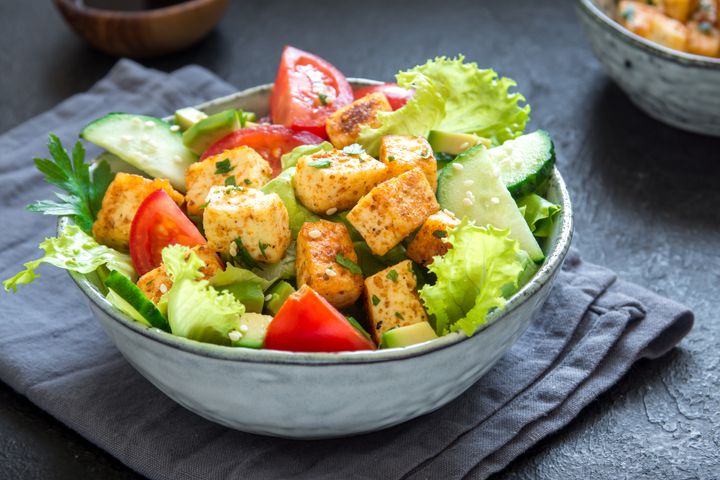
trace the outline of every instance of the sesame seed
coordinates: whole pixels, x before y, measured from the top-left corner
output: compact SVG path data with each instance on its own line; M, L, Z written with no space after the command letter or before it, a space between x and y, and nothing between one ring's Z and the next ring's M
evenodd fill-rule
M333 207L331 208L329 208L326 212L327 215L331 215L335 214L338 210L337 208Z
M465 168L464 167L462 164L455 162L451 164L456 171L461 171Z
M241 332L246 333L249 329L248 325L242 324L239 328Z
M149 128L154 126L154 122L153 122L149 120L145 122L144 121L144 126Z
M495 204L496 205L500 203L500 199L497 197L491 197L490 199L491 203Z
M131 121L134 126L139 126L142 124L142 120L138 117L133 117Z
M463 181L463 183L464 185L470 187L468 186L472 186L474 184L474 180L470 179Z
M313 229L308 232L308 236L312 238L312 239L316 239L320 238L322 234L321 233L318 229Z
M172 132L176 132L180 130L180 126L178 125L172 125L170 128L170 129Z
M265 299L266 302L269 302L271 299L272 301L273 295L271 294L267 294L264 299Z
M162 282L159 286L159 289L162 294L163 294L167 293L168 289L168 287L163 283Z
M235 242L231 242L228 249L231 256L236 256L238 252L238 248L236 243Z
M472 206L474 202L473 201L471 198L465 198L464 197L463 202L466 206Z
M327 268L325 272L328 277L335 277L337 274L333 269L329 268Z
M234 342L239 340L243 337L242 333L236 330L233 330L228 333L228 335L229 339Z

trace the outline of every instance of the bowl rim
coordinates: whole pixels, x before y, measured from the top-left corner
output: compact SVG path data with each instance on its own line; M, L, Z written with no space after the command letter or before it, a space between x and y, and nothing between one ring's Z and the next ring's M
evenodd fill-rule
M81 5L78 0L54 0L56 3L61 4L67 8L78 14L93 18L114 19L134 19L157 18L170 16L189 12L201 7L220 2L227 2L227 0L185 0L179 3L163 7L139 11L128 11L110 10Z
M683 65L713 69L720 69L720 58L716 58L693 54L672 49L646 39L632 32L624 27L616 21L603 10L595 4L595 0L578 0L581 10L607 30L616 34L627 43L639 47L656 55Z
M469 341L501 321L537 293L549 281L561 267L571 243L573 232L573 215L571 202L567 187L558 169L553 167L551 178L557 185L561 207L559 230L555 247L547 256L543 264L533 278L509 299L504 309L490 313L486 324L471 337L459 332L454 332L434 340L406 347L365 351L328 353L324 352L294 352L264 349L252 349L224 346L200 342L181 337L144 325L125 316L114 308L83 274L68 272L71 278L93 305L122 327L162 345L191 354L222 360L255 363L331 365L375 363L400 360L427 354L450 347L465 341ZM249 88L199 104L193 108L203 109L230 102L255 94L268 92L273 87L271 83ZM381 82L359 78L348 78L350 83L356 85L373 85ZM70 220L66 217L60 217L57 224L58 235Z

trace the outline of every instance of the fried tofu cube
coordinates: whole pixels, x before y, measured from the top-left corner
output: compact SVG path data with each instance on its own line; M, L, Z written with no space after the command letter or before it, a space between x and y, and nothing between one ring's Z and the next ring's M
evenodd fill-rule
M416 136L388 135L381 139L379 158L388 168L388 178L397 176L416 167L420 167L426 177L434 192L437 190L437 163L430 145L424 137Z
M448 236L447 232L460 223L459 219L451 212L447 210L441 210L429 216L408 245L406 251L406 255L415 262L426 267L433 262L433 256L442 256L447 252L451 245L443 240Z
M212 187L207 197L208 204L203 214L203 226L209 246L217 251L234 257L241 253L235 239L241 240L242 246L253 260L265 263L276 263L282 259L291 241L288 212L280 197L275 193L266 194L257 189L241 187Z
M256 188L260 188L272 178L272 169L267 161L253 149L247 146L241 146L213 156L190 165L186 173L186 183L187 187L186 200L188 213L192 215L201 215L208 193L213 186L224 186L228 184Z
M173 281L167 273L164 265L161 265L141 276L137 281L137 285L147 298L157 305L161 297L165 293L172 287ZM212 278L217 272L224 270L223 264L214 250L205 244L196 246L191 248L205 263L205 267L200 270L204 274L203 278L208 279Z
M384 93L376 92L363 97L346 106L339 109L329 116L326 122L326 130L332 144L337 148L342 148L357 142L360 132L365 125L375 129L381 125L378 116L379 112L391 112L392 109Z
M121 251L128 251L130 230L133 219L142 201L150 194L159 189L165 190L168 194L178 205L182 205L184 198L182 194L173 189L168 180L164 179L157 179L151 180L138 175L119 172L109 186L102 201L102 205L92 229L93 236L98 242Z
M692 22L688 24L688 40L686 50L690 53L714 57L720 56L720 33L717 29L712 27L708 24L700 24Z
M331 215L336 212L352 208L357 202L361 198L379 183L385 180L387 175L387 166L364 153L350 154L340 150L332 150L327 152L323 151L299 158L293 178L293 185L296 196L302 204L315 213Z
M649 36L654 16L662 14L653 6L633 1L619 1L617 11L617 17L619 22L630 31L640 36L647 38Z
M353 304L361 296L363 285L362 273L354 272L337 262L338 257L343 258L357 265L358 259L348 230L344 224L322 220L315 222L308 222L304 223L298 235L297 241L296 274L298 287L308 285L335 307L342 308Z
M647 37L648 39L657 43L676 50L685 50L687 45L688 35L688 28L682 23L672 18L658 14L653 17L650 27L650 31Z
M432 189L421 169L417 167L378 185L365 195L347 215L347 220L355 227L365 240L374 254L383 255L399 243L425 221L428 216L438 211L439 206Z
M691 7L691 0L662 0L662 7L665 14L670 17L683 23L687 22Z
M365 279L364 286L365 302L371 328L371 334L376 343L380 343L383 333L391 329L410 325L429 320L418 296L416 289L417 282L410 260L405 260L378 273Z

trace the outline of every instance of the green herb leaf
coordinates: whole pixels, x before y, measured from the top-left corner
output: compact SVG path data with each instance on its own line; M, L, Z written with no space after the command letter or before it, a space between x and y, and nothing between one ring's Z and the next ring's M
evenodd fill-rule
M398 272L395 270L393 269L389 271L386 276L387 278L394 282L397 282L398 278Z
M435 237L439 239L446 238L448 234L446 234L448 233L444 230L439 229L434 231L433 230L432 235Z
M380 302L381 301L380 298L373 294L371 298L371 299L373 306L377 306Z
M387 158L389 162L392 162L396 160L396 157L393 155L389 155Z
M349 316L347 317L346 317L349 323L365 337L368 339L372 339L371 338L369 334L363 327L354 317L350 316Z
M243 183L246 185L250 185L252 183L251 180L246 178L246 179L243 180Z
M362 271L356 263L349 259L345 257L340 253L338 253L335 258L336 262L343 267L349 270L352 274L361 275Z
M230 159L226 158L226 159L219 161L215 163L216 171L215 169L215 174L225 174L230 172L232 168L231 164Z
M236 186L237 184L235 176L230 176L226 178L224 182L225 186Z
M237 237L234 242L237 247L237 254L233 257L242 267L250 269L257 268L260 266L253 258L243 244L241 238Z
M395 317L401 320L404 320L404 316L398 311L397 311L395 312L394 313Z
M318 96L320 102L323 106L327 106L328 104L327 99L327 95L322 93L321 92Z
M56 135L50 133L48 147L52 159L35 158L34 161L38 170L43 173L47 182L62 189L68 193L55 193L60 202L47 200L41 201L28 205L27 209L34 212L38 212L48 215L70 215L75 223L86 233L91 233L92 225L102 204L102 200L107 189L114 177L107 162L103 161L97 164L92 176L90 175L89 164L85 163L85 151L79 140L74 146L72 153L72 160Z
M320 169L325 168L327 168L331 166L332 162L330 159L319 159L312 161L308 162L308 166Z
M258 241L258 246L260 250L263 257L267 257L266 252L266 248L270 245L265 243L262 242L262 241Z
M349 154L347 155L359 156L365 153L365 151L361 145L357 143L353 143L353 144L347 146L342 149L344 153Z

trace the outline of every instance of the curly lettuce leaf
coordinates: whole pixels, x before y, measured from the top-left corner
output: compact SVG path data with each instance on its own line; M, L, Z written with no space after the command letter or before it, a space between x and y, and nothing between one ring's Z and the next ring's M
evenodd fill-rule
M437 278L436 283L425 285L420 292L420 296L428 312L435 317L435 331L440 335L460 330L469 336L487 322L487 315L491 310L504 308L506 301L504 295L507 291L508 285L516 286L523 267L518 256L518 243L508 237L508 231L479 227L464 218L460 224L449 232L446 239L452 246L444 256L437 256L428 268Z
M369 155L377 157L381 138L386 135L400 135L427 136L430 130L441 121L445 113L445 99L447 92L443 90L444 86L438 86L423 74L414 70L399 72L396 76L396 80L399 86L415 90L413 97L401 108L393 112L379 112L378 117L381 126L377 128L366 126L361 130L358 142Z
M223 345L231 345L229 334L238 328L241 315L245 313L245 307L230 292L220 292L210 285L200 270L205 264L201 258L185 246L173 245L165 248L162 253L164 266L174 283L165 295L167 300L167 318L173 334L198 341Z
M71 271L83 274L87 274L93 272L103 265L112 271L117 271L134 280L138 277L132 265L130 256L100 244L76 225L68 224L64 228L61 234L57 237L46 238L38 247L44 251L43 257L24 264L25 270L2 282L5 291L17 292L17 286L31 283L41 276L36 271L42 263L47 263Z
M561 206L553 203L536 194L530 194L516 200L518 207L529 226L531 231L535 237L546 237L550 235L553 226L561 210Z

